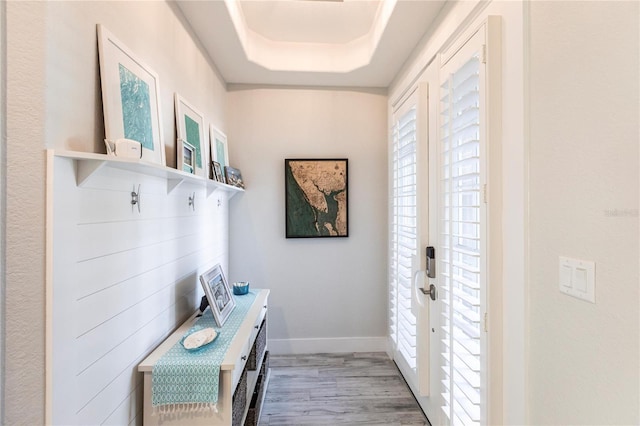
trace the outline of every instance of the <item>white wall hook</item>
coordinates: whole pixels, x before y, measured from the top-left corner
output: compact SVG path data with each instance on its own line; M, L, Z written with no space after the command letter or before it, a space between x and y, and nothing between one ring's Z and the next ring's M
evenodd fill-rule
M195 199L196 195L195 192L190 196L189 197L189 201L188 205L193 208L192 209L194 212L195 210Z

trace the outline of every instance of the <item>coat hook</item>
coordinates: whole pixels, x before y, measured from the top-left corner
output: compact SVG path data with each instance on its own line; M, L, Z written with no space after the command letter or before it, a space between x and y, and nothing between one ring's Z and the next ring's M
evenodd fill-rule
M217 206L220 207L221 205L221 201L219 197L217 201Z
M140 203L141 203L140 194L140 183L138 186L138 190L136 193L135 189L135 185L134 183L133 188L131 194L131 199L132 211L134 210L134 206L138 205L137 206L137 208L139 213L141 212L141 208Z
M195 192L190 196L189 197L189 206L192 207L192 210L195 211L195 199L196 195Z

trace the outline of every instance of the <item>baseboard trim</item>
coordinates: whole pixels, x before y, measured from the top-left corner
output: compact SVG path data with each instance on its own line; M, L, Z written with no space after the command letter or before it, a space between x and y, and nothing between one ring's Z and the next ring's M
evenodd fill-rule
M350 337L348 338L321 338L299 339L269 339L268 344L270 353L279 355L321 353L338 353L361 352L388 352L388 342L386 337Z

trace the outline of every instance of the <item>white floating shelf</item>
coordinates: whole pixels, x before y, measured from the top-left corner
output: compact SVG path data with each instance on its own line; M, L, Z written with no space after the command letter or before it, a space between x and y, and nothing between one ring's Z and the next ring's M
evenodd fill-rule
M223 191L228 193L228 199L239 193L244 191L244 189L222 183L191 174L172 168L157 164L145 162L137 159L123 158L101 154L71 151L58 151L53 151L55 156L69 158L76 161L76 182L77 186L83 186L91 177L96 172L104 167L120 169L166 179L167 183L167 193L170 193L184 182L205 186L207 189L207 197L217 191Z

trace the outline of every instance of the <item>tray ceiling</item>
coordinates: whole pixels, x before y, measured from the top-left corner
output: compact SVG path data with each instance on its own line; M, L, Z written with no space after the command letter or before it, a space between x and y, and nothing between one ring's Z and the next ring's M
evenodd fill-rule
M416 45L426 32L444 4L444 0L355 0L333 1L311 0L232 0L202 1L182 0L177 3L226 82L230 84L250 84L369 87L388 87Z

